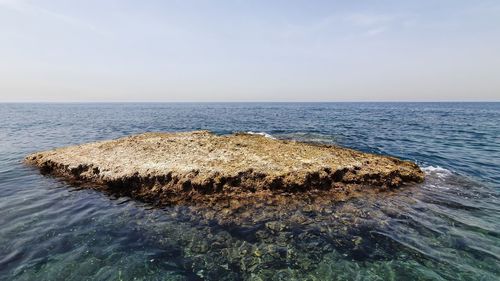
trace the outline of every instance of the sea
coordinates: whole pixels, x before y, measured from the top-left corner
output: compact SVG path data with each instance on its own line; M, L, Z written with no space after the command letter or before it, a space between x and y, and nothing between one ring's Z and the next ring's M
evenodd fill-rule
M500 280L500 103L425 103L374 103L21 103L0 103L0 280L335 280ZM237 132L253 132L276 138L338 145L367 152L394 156L416 162L426 174L423 184L406 186L388 193L336 202L319 210L313 208L314 201L285 211L277 207L251 206L235 216L234 222L217 221L217 213L194 211L195 206L155 206L144 202L71 185L58 178L41 175L36 168L23 165L23 158L30 153L59 147L115 138L145 132L176 132L204 129L222 135Z

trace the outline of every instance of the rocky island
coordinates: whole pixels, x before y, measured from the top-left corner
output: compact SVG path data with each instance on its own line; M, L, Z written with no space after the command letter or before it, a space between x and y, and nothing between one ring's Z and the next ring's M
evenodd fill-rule
M250 198L269 198L274 195L287 195L305 198L312 195L320 195L341 200L367 192L389 190L406 184L422 182L425 175L416 164L391 157L366 153L336 146L274 139L259 135L243 133L228 135L217 135L208 131L174 133L147 133L111 140L66 147L32 154L25 158L26 163L38 167L42 173L58 176L81 186L93 188L131 197L158 204L166 204L226 201L236 199L244 201Z

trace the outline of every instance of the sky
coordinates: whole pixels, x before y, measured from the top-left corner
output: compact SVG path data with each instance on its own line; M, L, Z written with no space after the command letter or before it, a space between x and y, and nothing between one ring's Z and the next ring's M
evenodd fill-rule
M269 0L198 1L67 0L36 1L0 0L0 102L162 101L166 102L187 101L485 101L500 101L500 1L424 0L390 1L364 0L355 1Z

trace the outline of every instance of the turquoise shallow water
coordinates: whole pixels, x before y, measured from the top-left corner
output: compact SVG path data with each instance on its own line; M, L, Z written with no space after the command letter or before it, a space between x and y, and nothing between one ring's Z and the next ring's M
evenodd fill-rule
M0 280L498 280L500 275L500 103L275 103L209 104L0 104L0 258ZM285 210L266 203L240 209L232 222L221 221L217 210L199 209L192 206L175 206L160 209L128 198L119 198L92 190L80 189L54 178L41 176L37 171L22 164L22 158L30 152L149 131L186 131L196 129L208 129L220 134L242 131L264 132L280 138L338 144L365 151L392 155L415 161L425 170L427 177L425 183L376 197L370 196L313 208L310 201Z

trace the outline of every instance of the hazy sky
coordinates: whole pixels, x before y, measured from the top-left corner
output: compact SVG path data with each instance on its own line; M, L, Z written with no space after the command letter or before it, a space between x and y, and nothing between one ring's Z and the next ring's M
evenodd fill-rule
M0 101L324 101L401 100L500 100L500 1L461 0L365 1L284 1L236 1L168 1L86 0L30 1L0 0Z

